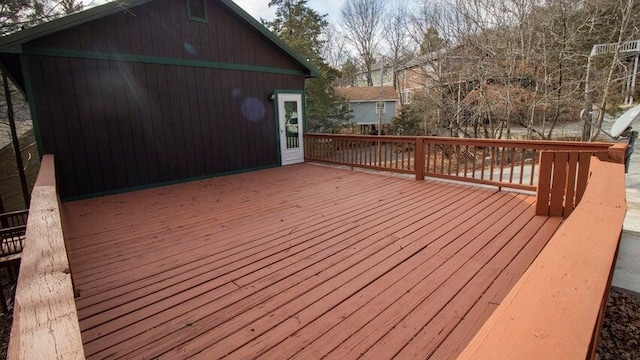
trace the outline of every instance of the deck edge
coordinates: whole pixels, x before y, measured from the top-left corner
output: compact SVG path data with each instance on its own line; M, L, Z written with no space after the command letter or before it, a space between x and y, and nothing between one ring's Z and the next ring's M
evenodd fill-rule
M591 161L591 175L582 201L560 227L540 254L457 359L578 359L593 358L603 314L602 309L606 302L626 210L624 168L622 164L603 162L594 157Z
M75 302L73 286L63 231L61 213L55 179L54 159L52 155L45 155L42 160L41 167L33 192L27 225L26 235L15 298L14 317L8 351L7 359L35 359L39 358L84 359L84 353Z

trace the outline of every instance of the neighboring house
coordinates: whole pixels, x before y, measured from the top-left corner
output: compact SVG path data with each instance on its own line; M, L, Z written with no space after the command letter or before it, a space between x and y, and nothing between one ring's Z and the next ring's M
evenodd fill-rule
M383 71L383 86L389 86L393 87L394 78L393 75L393 66L390 64L386 64L382 67L380 63L375 65L373 65L371 73L372 81L372 86L380 86L380 72ZM364 87L368 86L366 74L365 72L359 72L356 76L355 85L358 87Z
M448 85L452 83L462 83L470 81L474 74L470 74L467 65L471 62L477 61L488 54L487 52L474 45L457 45L449 48L445 48L422 55L405 62L399 66L396 75L396 88L400 95L401 104L409 104L413 95L417 92L436 86Z
M406 62L398 67L396 79L397 83L396 86L400 96L401 104L410 104L412 95L418 90L424 89L434 85L437 81L440 71L440 65L441 57L446 53L448 49L443 49L419 56L418 56Z
M66 200L148 187L223 174L288 164L303 161L302 134L304 122L303 90L305 77L317 76L317 71L305 60L230 0L134 0L127 2L112 2L0 38L0 63L19 87L25 91L33 119L40 154L54 154L62 197Z
M346 98L352 111L353 118L352 121L359 126L362 133L368 133L372 131L376 131L379 119L378 111L382 110L382 126L390 124L395 116L398 102L398 94L392 86L382 86L382 103L380 106L381 94L381 87L351 87L335 88L335 94L342 97Z

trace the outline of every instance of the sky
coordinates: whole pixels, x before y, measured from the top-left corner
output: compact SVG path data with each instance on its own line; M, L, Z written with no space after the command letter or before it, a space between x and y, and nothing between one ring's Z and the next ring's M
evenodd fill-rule
M271 20L275 15L275 7L269 8L268 6L269 0L232 0L259 21L261 17L266 20ZM337 24L340 14L340 9L345 0L309 0L307 5L321 14L328 14L328 19L330 23Z

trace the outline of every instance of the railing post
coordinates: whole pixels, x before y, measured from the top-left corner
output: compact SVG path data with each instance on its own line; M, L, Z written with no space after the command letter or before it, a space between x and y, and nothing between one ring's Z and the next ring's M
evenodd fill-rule
M416 180L424 180L424 137L416 137L414 167L415 167Z
M538 183L536 193L536 215L549 216L550 205L551 187L553 164L554 153L549 151L541 151L538 172Z
M627 146L627 144L623 143L616 143L608 148L609 155L608 158L609 162L618 163L624 163L625 161Z

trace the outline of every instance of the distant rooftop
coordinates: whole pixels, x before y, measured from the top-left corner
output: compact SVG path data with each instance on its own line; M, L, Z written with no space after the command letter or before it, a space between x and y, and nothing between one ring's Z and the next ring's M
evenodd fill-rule
M351 102L356 101L378 101L380 98L380 86L375 86L373 87L343 87L335 88L336 95L344 97ZM384 101L394 101L398 100L398 95L393 86L382 86L382 96Z

